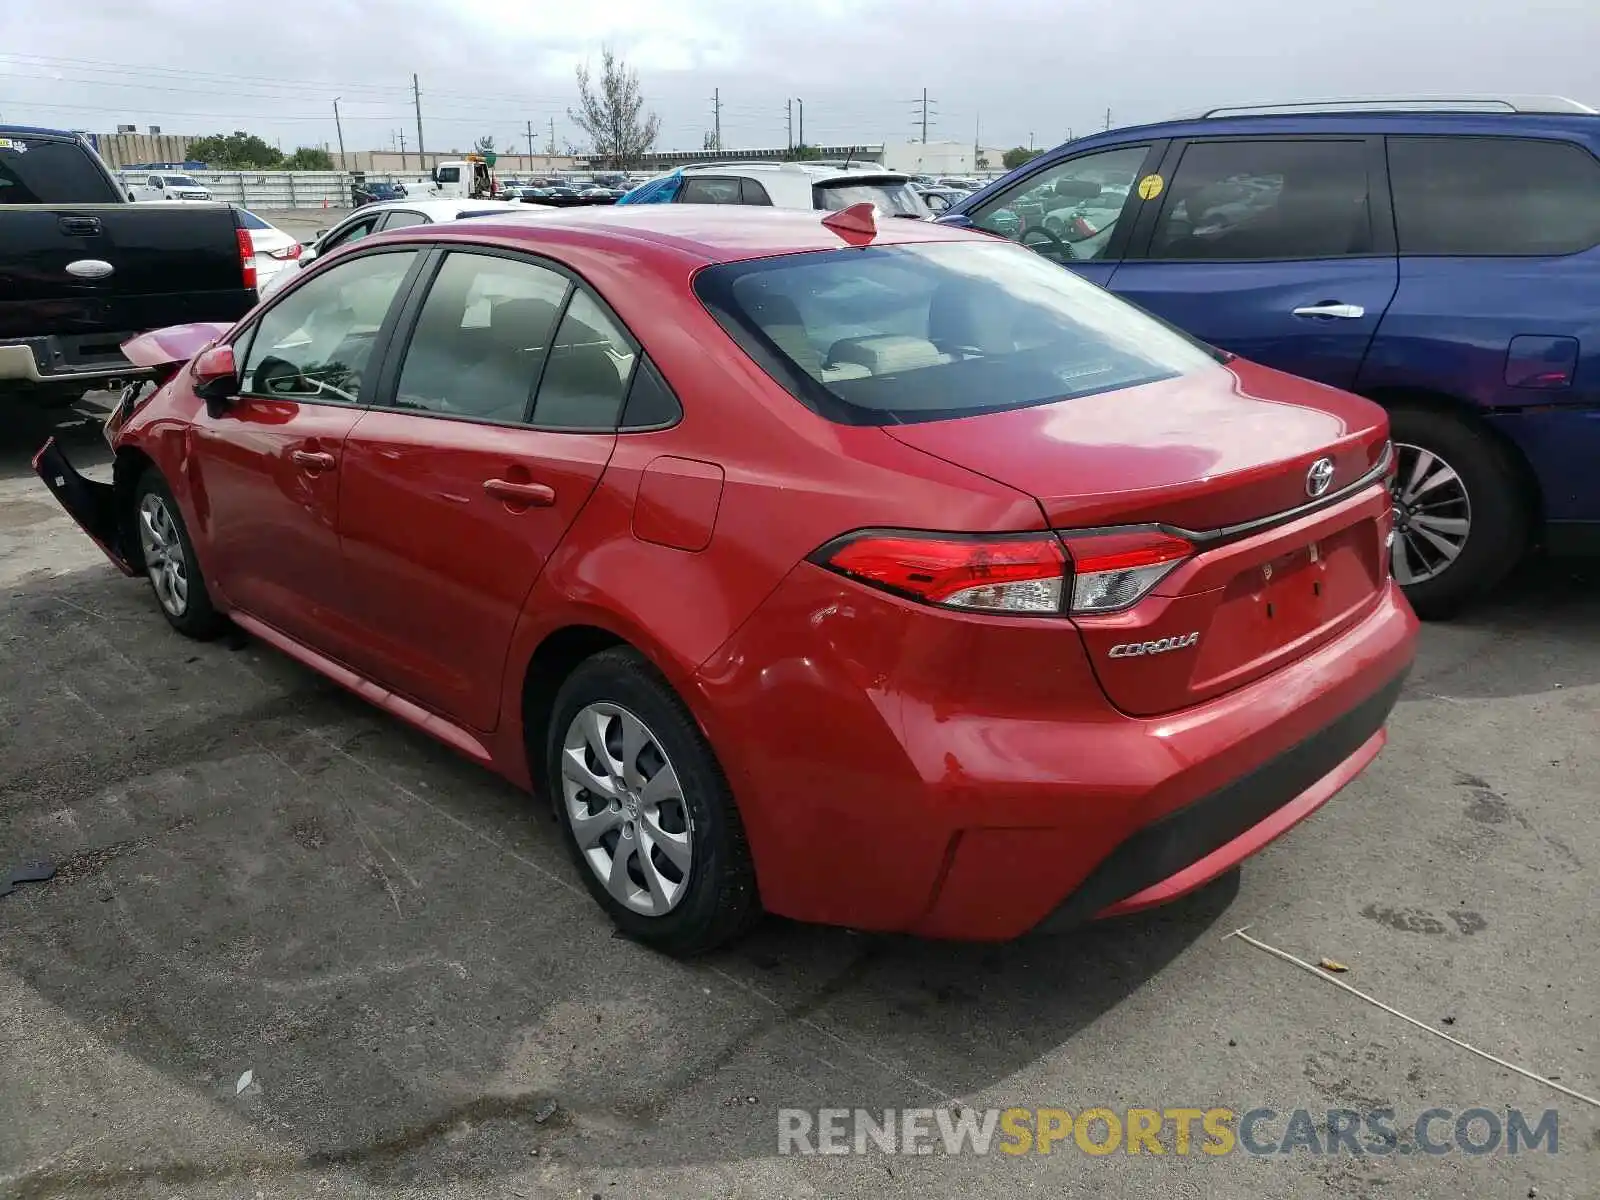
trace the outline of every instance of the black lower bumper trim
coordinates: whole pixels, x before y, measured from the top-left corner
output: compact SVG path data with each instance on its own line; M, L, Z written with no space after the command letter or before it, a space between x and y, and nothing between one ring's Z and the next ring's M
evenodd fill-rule
M1402 672L1377 692L1315 734L1224 787L1144 827L1119 844L1063 903L1038 925L1034 932L1057 932L1087 922L1104 909L1174 875L1222 847L1306 791L1356 751L1382 727L1397 700L1406 674Z
M136 573L124 543L124 531L119 515L115 486L88 479L75 469L52 436L33 459L33 469L64 509L102 549L120 569L129 574Z

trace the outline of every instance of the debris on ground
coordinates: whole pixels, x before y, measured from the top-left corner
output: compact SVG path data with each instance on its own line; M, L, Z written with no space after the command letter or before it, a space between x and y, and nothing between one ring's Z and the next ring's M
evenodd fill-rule
M1344 973L1349 971L1348 966L1329 958L1322 958L1319 962L1319 967L1324 970L1333 973Z
M557 1103L552 1100L547 1100L534 1111L532 1118L536 1124L545 1124L557 1111Z
M34 860L11 867L0 869L0 897L10 894L18 883L47 881L54 876L56 869L53 863L42 860Z
M253 1068L244 1071L239 1077L236 1083L236 1088L235 1092L236 1096L241 1094L253 1083Z

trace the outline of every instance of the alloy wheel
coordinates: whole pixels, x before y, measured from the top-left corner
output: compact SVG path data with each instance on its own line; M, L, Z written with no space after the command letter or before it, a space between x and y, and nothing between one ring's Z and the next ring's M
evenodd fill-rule
M189 581L183 544L175 521L163 497L154 493L146 493L139 503L139 536L147 573L160 604L172 617L181 617L187 612Z
M1415 585L1436 578L1450 567L1463 551L1470 533L1472 516L1470 498L1457 471L1435 452L1414 445L1398 443L1398 470L1391 490L1395 530L1391 566L1396 580L1403 585Z
M561 758L563 810L582 856L614 901L645 916L661 916L675 908L687 892L693 855L693 822L677 773L658 739L636 715L615 704L594 701L578 712L565 733Z

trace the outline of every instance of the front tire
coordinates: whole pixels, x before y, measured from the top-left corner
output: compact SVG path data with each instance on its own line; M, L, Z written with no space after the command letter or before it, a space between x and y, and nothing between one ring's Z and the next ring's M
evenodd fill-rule
M1528 500L1512 462L1502 448L1485 432L1445 412L1418 406L1391 409L1391 434L1400 460L1394 486L1395 536L1392 557L1393 573L1420 617L1435 619L1448 617L1495 586L1521 559L1528 539Z
M588 891L625 934L666 953L683 956L705 952L741 934L760 914L755 875L737 808L715 756L682 701L639 654L624 647L601 652L579 665L558 690L546 736L546 779L568 847Z
M133 520L147 577L162 613L175 630L198 641L216 637L226 626L226 618L216 610L206 589L195 551L178 506L160 473L153 467L146 470L135 487Z

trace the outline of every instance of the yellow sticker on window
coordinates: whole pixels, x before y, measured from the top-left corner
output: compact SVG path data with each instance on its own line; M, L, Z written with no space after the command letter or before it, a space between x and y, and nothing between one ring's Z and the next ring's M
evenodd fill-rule
M1151 200L1160 195L1164 188L1164 179L1158 174L1151 174L1141 179L1137 186L1137 193L1142 200Z

